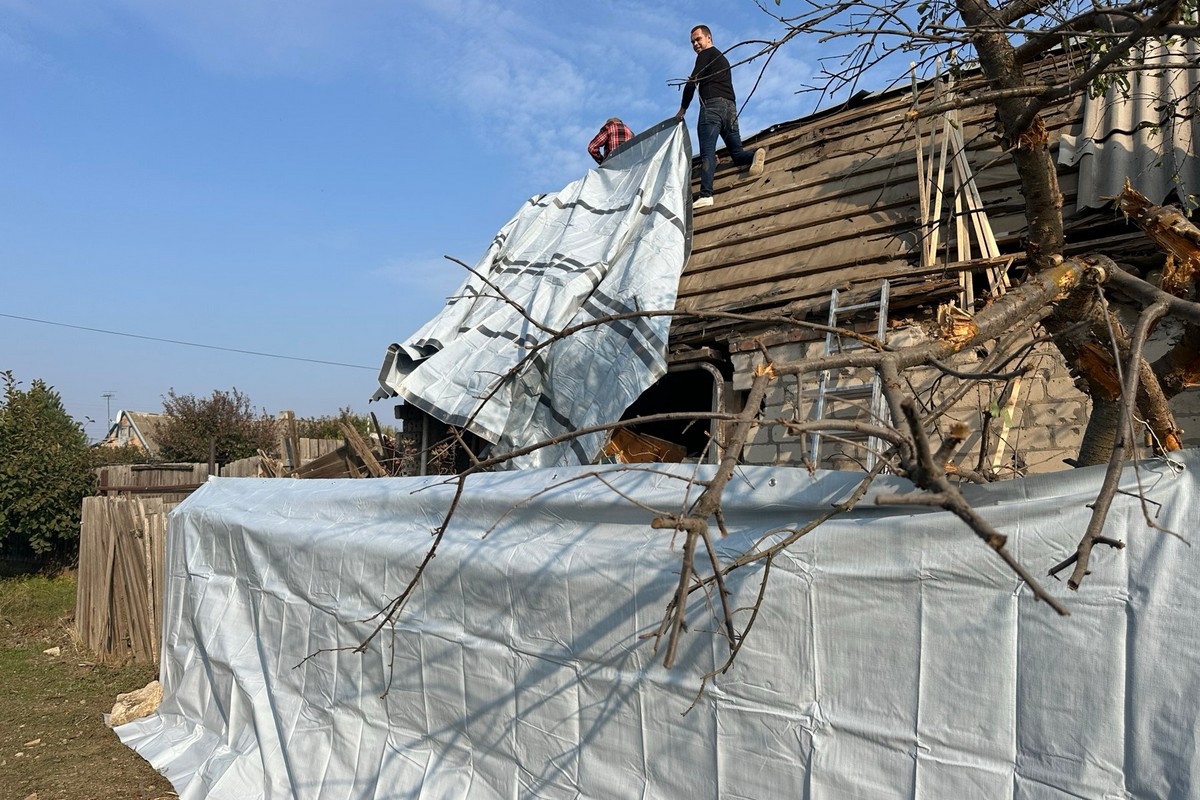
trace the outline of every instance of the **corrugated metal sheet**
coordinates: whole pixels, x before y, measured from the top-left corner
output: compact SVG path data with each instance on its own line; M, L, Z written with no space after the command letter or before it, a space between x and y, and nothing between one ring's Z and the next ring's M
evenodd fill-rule
M1081 134L1066 139L1059 155L1060 163L1079 168L1078 209L1101 207L1122 190L1126 177L1136 189L1156 203L1172 202L1187 205L1189 196L1200 194L1200 165L1194 157L1196 143L1200 141L1200 118L1195 118L1200 80L1200 42L1179 39L1169 43L1148 42L1143 62L1154 69L1133 72L1127 90L1114 83L1103 96L1084 100Z

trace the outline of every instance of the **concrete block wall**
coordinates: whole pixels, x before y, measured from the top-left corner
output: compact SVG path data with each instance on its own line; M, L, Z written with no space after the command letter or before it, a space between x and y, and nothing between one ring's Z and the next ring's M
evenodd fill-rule
M953 422L964 422L970 430L969 438L960 446L953 460L966 468L977 469L985 419L990 408L995 413L988 425L990 447L984 464L1003 478L1057 471L1070 468L1063 460L1076 457L1088 419L1091 399L1075 385L1060 354L1048 343L1038 343L1020 363L1032 368L1021 380L1012 399L1013 384L1005 381L976 382L937 423L938 434L948 431ZM743 455L746 464L803 466L809 453L803 442L781 424L764 424L755 430ZM795 377L785 376L774 381L766 396L765 419L809 419L818 377L806 376L800 386ZM928 367L907 374L911 392L926 410L944 403L961 385L961 381ZM1200 446L1200 391L1191 390L1171 402L1187 446ZM865 450L822 439L819 468L859 469ZM825 344L819 342L791 342L768 347L769 356L778 364L822 355ZM734 391L747 391L762 354L754 351L733 355ZM957 355L952 366L965 371L977 368L982 356L971 350ZM892 343L919 342L925 335L914 326L893 333ZM870 376L843 371L838 381L862 380ZM867 413L850 410L853 417L868 420ZM994 455L1000 439L1004 444L998 460ZM940 444L939 435L933 436L933 446Z

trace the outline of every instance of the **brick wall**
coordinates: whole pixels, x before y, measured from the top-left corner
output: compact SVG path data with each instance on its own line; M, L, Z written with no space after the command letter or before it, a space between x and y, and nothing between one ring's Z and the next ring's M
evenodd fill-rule
M1018 363L1031 368L1019 381L975 382L938 422L933 446L940 444L940 434L959 421L967 424L971 434L956 453L954 461L970 469L978 468L985 421L990 442L982 465L1004 478L1069 469L1064 459L1076 457L1088 419L1090 398L1076 387L1056 349L1047 343L1034 344L1023 358L1005 368L1012 371ZM808 446L781 424L762 424L753 434L744 453L745 464L802 466L810 453ZM805 375L802 386L795 377L785 376L773 382L766 396L765 419L812 419L817 377ZM964 384L929 367L907 373L911 393L926 411L945 403ZM838 469L861 469L865 455L865 442L856 446L821 438L818 467ZM1187 446L1200 445L1200 391L1191 390L1171 402ZM824 341L812 342L791 342L768 347L768 353L775 362L794 361L823 354ZM753 369L763 356L754 351L733 355L735 392L749 389ZM835 403L828 405L825 417L870 419L864 408L870 400L861 399L858 407ZM959 354L951 364L963 372L977 369L982 356L972 351ZM835 386L868 381L870 373L844 370L832 377ZM915 326L892 333L893 344L919 341L925 336Z

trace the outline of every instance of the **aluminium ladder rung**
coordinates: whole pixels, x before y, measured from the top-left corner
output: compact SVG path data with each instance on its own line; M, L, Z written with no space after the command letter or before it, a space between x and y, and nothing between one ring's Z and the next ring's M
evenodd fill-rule
M847 306L842 306L838 307L837 311L839 315L855 311L879 308L881 304L880 301L869 301Z
M873 394L873 386L870 382L863 384L859 384L828 386L825 387L825 394L853 394L855 393L868 394Z
M816 397L813 403L813 419L824 420L826 397L831 395L871 397L870 412L873 424L883 421L886 410L883 399L881 379L878 372L874 373L871 380L865 383L834 386L829 385L830 376L828 370L821 370L819 374ZM879 299L842 307L838 306L839 293L837 289L830 291L829 328L838 328L839 316L862 310L878 309L876 339L882 344L886 344L888 307L891 283L886 279L881 281ZM865 343L850 337L848 346L843 346L842 336L831 330L826 333L825 344L825 356L837 352L848 352L867 348ZM883 444L874 436L866 436L866 466L869 471L874 467L876 452ZM821 434L813 431L810 435L810 460L815 464L819 463Z

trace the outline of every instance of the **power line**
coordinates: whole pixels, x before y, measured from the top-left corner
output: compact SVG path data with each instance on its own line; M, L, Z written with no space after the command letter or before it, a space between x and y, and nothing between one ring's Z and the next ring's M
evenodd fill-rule
M310 363L376 371L377 368L352 364L269 353L191 342L135 334L51 321L4 313L0 313L0 317L66 328L164 343L228 352Z

